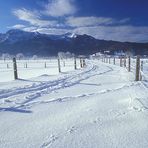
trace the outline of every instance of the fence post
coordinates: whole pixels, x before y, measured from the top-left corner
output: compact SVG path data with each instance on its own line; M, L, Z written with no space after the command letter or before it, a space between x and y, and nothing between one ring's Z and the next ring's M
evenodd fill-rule
M142 72L143 70L143 61L141 61L141 65L140 66ZM142 79L142 75L140 71L140 82Z
M74 68L76 71L77 68L76 57L74 57Z
M140 79L140 56L137 56L136 61L136 72L135 81L139 81Z
M47 65L45 61L44 67L47 68Z
M83 59L83 67L85 67L86 66L85 59Z
M27 63L24 63L24 68L27 68Z
M128 60L128 72L132 71L131 70L131 57L129 55Z
M17 69L16 58L13 58L13 64L14 74L14 78L15 80L18 79Z
M141 71L143 71L143 61L141 61Z
M114 58L114 66L115 64L115 56Z
M58 68L59 74L61 72L60 59L58 56Z
M9 68L9 64L7 62L7 70Z
M110 63L110 56L109 58L109 65Z
M124 67L126 67L126 55L124 58Z
M107 63L109 63L109 60L107 56Z
M120 67L122 67L122 57L120 57Z
M83 66L82 62L82 58L80 58L80 65L81 69Z

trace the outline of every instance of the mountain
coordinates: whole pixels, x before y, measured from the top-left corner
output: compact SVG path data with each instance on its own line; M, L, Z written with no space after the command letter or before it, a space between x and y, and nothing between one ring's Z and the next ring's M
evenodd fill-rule
M0 43L4 43L5 42L11 44L22 41L23 41L39 38L48 38L52 40L71 40L69 39L77 37L77 35L72 33L68 33L61 35L53 35L41 34L38 32L26 32L21 30L13 29L11 31L10 29L7 33L6 31L6 34L0 34Z
M83 35L68 33L61 35L52 35L42 34L38 32L27 32L20 30L15 30L10 30L4 34L0 34L0 54L5 53L13 54L14 55L18 53L22 53L27 56L31 56L35 54L41 56L55 56L59 51L65 52L69 51L69 52L77 54L77 55L82 54L87 55L92 54L98 52L102 52L106 50L110 51L111 54L122 50L126 52L126 51L130 51L135 54L146 55L148 55L148 43L135 43L125 42L109 41L96 39L93 37L85 34Z
M28 40L35 38L33 37L40 35L37 33L27 32L19 30L15 30L17 29L13 30L9 30L8 32L5 33L7 34L0 34L0 43L7 43L12 44L16 42Z

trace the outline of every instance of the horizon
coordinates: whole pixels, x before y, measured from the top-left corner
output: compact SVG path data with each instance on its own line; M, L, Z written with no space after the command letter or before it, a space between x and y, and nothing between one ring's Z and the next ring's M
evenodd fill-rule
M24 31L33 32L37 32L45 34L59 35L64 34L68 32L83 35L81 34L86 34L91 36L97 39L106 40L118 41L123 42L127 42L148 43L148 18L147 14L148 12L147 8L148 2L145 0L140 1L142 2L130 0L126 4L124 0L109 0L111 1L103 0L98 1L96 0L85 0L80 1L76 0L34 0L30 1L20 0L7 1L1 0L0 3L0 16L2 20L0 32L4 33L11 29L19 29Z

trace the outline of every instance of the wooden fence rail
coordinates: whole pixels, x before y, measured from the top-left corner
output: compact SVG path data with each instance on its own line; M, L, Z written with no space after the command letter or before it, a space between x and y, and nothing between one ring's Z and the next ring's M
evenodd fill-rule
M131 61L131 57L129 55L128 57L126 56L122 57L124 56L119 56L121 57L112 57L113 59L112 61L114 62L112 63L113 65L117 65L117 64L121 67L122 67L126 68L128 72L132 72L133 70L135 74L135 81L139 81L142 80L142 76L141 72L143 71L143 61L140 62L140 56L137 56L136 59L135 65L130 65L132 64ZM102 62L111 64L111 58L110 56L104 55L103 54L102 61ZM135 61L135 59L132 59L133 60ZM132 71L131 70L132 67Z
M22 68L28 69L27 68L30 70L34 68L37 68L37 66L36 66L38 62L31 61L31 62L28 60L24 61L26 60L20 61L21 60L16 60L16 58L13 58L11 62L10 61L8 62L5 61L5 63L0 63L0 64L4 70L3 72L7 71L5 70L6 68L9 69L10 73L12 70L13 74L14 80L17 80L18 78L18 70L20 67L22 71ZM59 73L61 73L63 69L64 72L64 67L68 66L69 68L69 66L73 67L74 70L76 70L80 68L84 68L86 65L86 63L85 58L78 58L74 57L72 62L72 59L71 58L70 64L65 64L67 60L63 61L63 59L60 59L58 56L57 61L58 62L53 63L52 62L51 60L51 65L53 64L56 65L56 66L49 66L51 67L55 67L53 68L57 67ZM49 68L48 62L46 61L42 61L44 62L39 62L43 67L41 68L47 68L45 69ZM79 65L78 60L80 60L80 64ZM63 65L60 64L63 62ZM35 65L34 66L34 67L31 66ZM55 60L56 62L56 59L54 59ZM42 63L44 64L41 64ZM57 63L57 65L56 64Z

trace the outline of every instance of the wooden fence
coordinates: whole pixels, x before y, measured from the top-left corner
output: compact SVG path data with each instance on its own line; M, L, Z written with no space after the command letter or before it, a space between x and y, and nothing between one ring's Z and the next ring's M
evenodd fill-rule
M142 64L144 63L142 59L141 60L140 56L137 56L133 58L129 56L121 56L117 57L113 56L112 57L107 55L104 55L99 57L100 58L102 62L115 65L119 65L118 66L126 68L128 72L132 72L135 76L135 81L141 81L143 78L144 77L143 68L144 65Z
M16 81L19 77L19 73L18 71L19 71L18 65L19 63L20 65L20 60L16 60L16 58L13 58L12 62L8 61L10 62L2 63L5 64L7 69L13 68L14 81L15 79ZM79 68L84 68L86 65L85 59L83 58L78 58L74 57L73 60L73 69L76 70L77 70L79 66ZM59 73L63 72L62 71L62 68L67 66L71 66L69 65L65 62L66 60L58 58L57 59L57 66L56 66ZM22 67L27 69L28 67L29 69L29 64L31 64L31 62L30 62L26 60L27 61L25 61L22 63L21 64L25 65ZM42 62L43 67L41 68L51 68L53 67L48 67L49 62L45 61L46 62ZM38 64L38 62L34 61L34 64Z

